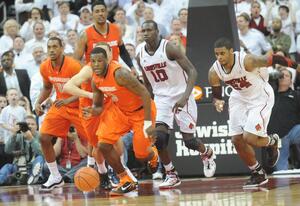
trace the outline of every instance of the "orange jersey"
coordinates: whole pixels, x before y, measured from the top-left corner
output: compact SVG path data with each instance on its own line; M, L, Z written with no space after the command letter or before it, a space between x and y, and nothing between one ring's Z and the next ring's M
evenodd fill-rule
M94 74L93 75L93 81L98 89L102 91L106 97L111 97L112 100L118 107L122 112L131 112L135 111L139 109L143 106L142 98L138 96L130 91L126 88L118 85L114 77L115 71L121 68L121 66L118 62L114 61L112 61L109 65L107 73L105 77L100 77Z
M68 56L64 56L63 63L60 69L60 71L55 70L52 66L51 61L49 58L44 61L40 66L40 72L44 82L50 83L54 86L56 93L56 99L66 99L72 96L71 94L65 93L62 92L64 84L80 71L81 67L80 63L76 60ZM75 101L65 106L72 107L78 107L78 101Z
M116 25L111 23L107 23L108 25L108 31L106 35L103 35L97 31L94 25L93 25L89 27L85 30L87 37L87 45L85 54L86 62L90 62L90 54L92 50L98 42L105 42L111 46L112 50L112 59L118 61L119 55L119 43L121 40L121 33L119 27Z

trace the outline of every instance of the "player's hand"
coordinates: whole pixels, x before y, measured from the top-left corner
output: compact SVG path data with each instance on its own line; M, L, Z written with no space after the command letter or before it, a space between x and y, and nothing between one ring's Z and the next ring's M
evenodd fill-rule
M58 99L56 100L55 100L53 104L54 104L55 107L60 108L60 107L65 105L69 103L65 100L67 99Z
M177 101L174 106L172 110L174 112L172 113L177 113L182 110L182 109L186 104L188 100L188 98L183 97Z
M100 115L103 109L102 107L96 108L95 108L91 106L87 107L85 107L82 109L82 113L85 118L91 117L92 116L96 116Z
M36 115L40 116L44 114L43 108L42 108L41 104L37 103L35 105L35 110L34 108Z
M144 120L144 124L143 129L145 137L150 138L153 143L154 143L156 139L156 135L155 128L152 124L152 121L150 120Z
M136 67L131 67L131 72L134 76L138 76L138 73L136 69L134 68Z
M225 101L224 100L214 99L214 105L215 107L218 112L222 112L224 107Z

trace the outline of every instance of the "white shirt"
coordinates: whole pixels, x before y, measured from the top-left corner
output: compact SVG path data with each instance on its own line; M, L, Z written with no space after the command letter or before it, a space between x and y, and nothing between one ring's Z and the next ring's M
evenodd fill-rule
M20 35L27 41L34 38L33 25L34 27L35 22L32 21L29 25L29 23L27 20L22 26L20 30ZM50 28L50 23L47 21L43 20L43 24L45 28L45 34L46 36L49 32Z
M39 70L40 64L36 63L36 62L31 54L31 57L26 58L28 59L23 60L23 65L25 70L26 69L30 79L32 78L34 74L39 73Z
M33 50L37 45L41 45L42 46L44 51L47 51L47 44L48 38L44 37L42 40L38 40L34 38L26 42L24 47L24 51L29 54L32 54Z
M6 35L2 35L0 39L0 55L1 57L3 53L13 48L13 40L10 36Z
M0 115L0 124L5 124L11 127L13 127L16 123L20 122L25 121L26 113L24 107L18 106L13 107L10 105L9 105L4 108L3 109ZM8 130L4 129L4 142L5 144L8 140L13 134L13 133Z
M61 17L60 15L52 18L50 24L50 31L54 30L58 32L62 37L66 37L66 34L67 30L72 29L76 29L76 25L77 25L79 21L79 17L76 15L72 14L68 14L67 16L67 20L65 24L64 25L61 21Z
M18 90L20 95L23 96L22 92L21 92L19 84L15 70L13 68L13 71L11 75L10 75L4 71L4 77L7 89L7 90L11 88L14 88Z
M14 60L15 69L26 69L26 67L24 65L24 60L26 60L30 58L31 56L32 58L32 54L26 53L24 50L24 48L22 51L18 53L14 50L13 51L15 55Z

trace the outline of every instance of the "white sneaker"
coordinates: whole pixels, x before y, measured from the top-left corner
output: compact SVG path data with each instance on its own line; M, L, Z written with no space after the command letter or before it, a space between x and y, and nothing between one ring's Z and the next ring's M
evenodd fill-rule
M214 154L212 153L210 157L205 156L205 154L202 158L203 164L203 169L205 177L213 177L215 173L216 169L216 164L214 160ZM210 148L208 148L208 150L213 150Z
M176 172L167 172L165 180L159 185L159 189L167 189L175 187L180 185L181 183L181 182Z
M162 173L159 171L156 172L152 174L152 179L155 180L159 180L163 179L163 173Z
M59 177L54 177L51 175L50 175L46 183L42 184L39 190L42 191L50 191L54 189L55 188L59 188L63 186L64 184L63 178L61 176Z

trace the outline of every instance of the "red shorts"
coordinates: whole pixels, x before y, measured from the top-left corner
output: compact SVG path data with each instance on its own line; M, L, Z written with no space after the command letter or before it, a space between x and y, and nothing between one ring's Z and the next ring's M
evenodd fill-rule
M44 120L40 129L40 133L42 134L46 134L54 136L63 138L67 137L68 132L71 125L71 124L76 128L77 132L80 137L86 138L86 134L84 128L82 127L81 120L79 117L79 110L76 106L76 108L72 108L65 106L58 108L53 105L49 110Z
M103 143L114 144L118 141L120 137L132 130L134 135L133 136L133 148L136 158L144 158L148 157L151 145L149 138L146 138L143 131L144 121L144 108L134 112L127 112L125 113L120 110L115 104L111 103L111 105L105 109L101 115L99 127L97 131L98 140ZM151 109L152 121L155 125L156 111L154 102L152 100L151 105Z

